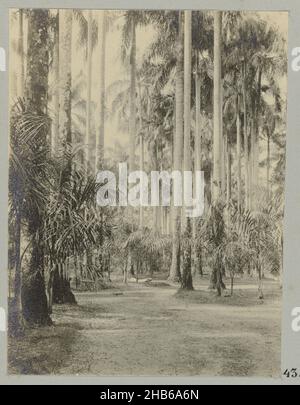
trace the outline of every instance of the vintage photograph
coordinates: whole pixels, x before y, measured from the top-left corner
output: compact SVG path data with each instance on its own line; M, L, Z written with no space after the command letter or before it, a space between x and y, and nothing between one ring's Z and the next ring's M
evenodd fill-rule
M211 10L119 10L37 9L9 9L9 105L10 127L9 140L8 371L10 375L179 376L279 377L280 373L281 343L281 315L287 95L287 54L288 12L269 12Z

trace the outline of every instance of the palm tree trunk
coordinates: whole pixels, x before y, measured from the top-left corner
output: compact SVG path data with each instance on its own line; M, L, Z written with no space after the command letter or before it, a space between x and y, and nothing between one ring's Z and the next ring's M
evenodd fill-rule
M49 37L50 15L49 10L45 9L33 9L28 12L28 30L27 73L25 91L26 108L34 112L38 115L44 115L47 110L47 105L49 65L49 54L48 47ZM44 269L43 235L41 230L44 219L45 206L41 204L38 212L34 212L30 217L28 221L28 228L31 239L29 268L27 276L22 285L22 307L24 319L30 324L44 325L52 323L48 311L48 306L45 288ZM48 131L44 128L40 133L34 147L39 154L41 163L46 159L48 147L47 142Z
M221 183L221 194L225 199L226 187L226 148L227 150L226 136L224 136L223 125L223 81L221 81L221 91L220 89L221 95L221 125L220 138L221 152L220 150L221 157L220 161L221 161L220 165L221 177L220 175Z
M266 181L267 195L268 201L270 198L270 135L268 130L267 137L267 177Z
M90 10L88 10L88 29L87 52L87 92L86 115L86 120L85 137L86 159L85 163L86 167L86 173L90 172L89 171L90 167L94 167L94 165L91 165L91 159L93 144L92 146L91 121L91 100L92 78L92 26L93 12Z
M254 147L254 152L253 161L254 159L253 179L254 193L255 193L256 193L259 185L259 116L260 112L261 96L261 92L262 72L262 68L259 69L258 78L257 101L256 103L255 122ZM256 209L256 203L255 194L254 195L253 204L253 209Z
M226 163L227 169L227 173L226 190L227 206L228 208L231 200L231 149L230 144L228 138L227 141L227 165Z
M60 10L59 12L58 10L56 18L56 23L54 31L54 42L53 61L54 79L55 87L53 95L54 113L52 129L51 140L51 151L54 157L56 155L58 146L59 136L59 118L60 110L59 112L60 100L60 74L59 55L60 51L59 30Z
M140 167L140 171L144 172L144 140L143 131L142 110L142 106L141 87L139 82L138 85L138 98L139 110L138 108L139 114L139 129L140 151L139 156L140 160L139 165ZM139 225L140 229L143 229L144 223L144 208L142 205L142 193L140 194L141 202L140 200L139 215ZM142 183L141 185L141 189L143 187Z
M195 134L194 157L194 168L195 172L197 171L201 171L201 132L200 128L201 122L200 124L201 116L201 77L199 69L199 64L198 62L199 56L197 52L196 58L196 62L195 87ZM197 227L198 222L196 217L193 221L193 255L192 266L193 264L192 274L196 274L196 270L198 269L200 264L199 261L200 257L198 253L199 249L196 245ZM195 180L196 182L196 175Z
M237 140L236 145L237 143L237 200L238 208L240 211L241 207L241 142L240 125L240 121L239 108L240 110L239 103L239 95L237 95L236 110L236 122Z
M185 171L191 171L191 149L190 145L191 131L191 11L187 10L183 12L185 17L184 20L184 146L183 167Z
M177 41L177 52L176 71L175 108L175 115L176 123L175 128L174 151L174 170L182 171L182 160L183 156L182 152L183 148L183 115L184 93L183 57L183 38L182 15L182 11L178 11L179 15L179 29ZM178 281L180 278L180 251L181 211L180 207L173 206L173 224L172 228L173 232L172 253L172 260L169 278L172 281Z
M64 153L64 159L67 170L64 171L64 178L61 179L61 188L64 184L71 188L70 180L72 168L72 162L71 158L72 148L72 133L71 98L72 76L71 70L72 58L72 24L73 14L72 10L59 10L59 60L64 62L59 64L59 74L60 84L59 99L60 103L58 122L59 120L59 132ZM54 302L69 303L67 302L73 303L74 298L67 284L61 275L61 273L55 274L56 278L53 275L53 280L52 295ZM72 297L70 301L67 298Z
M173 124L172 138L171 149L171 167L174 168L174 152L175 146L174 148L175 143L176 133L176 118L175 114L176 104L176 99L174 105ZM171 201L171 203L169 211L169 224L168 226L169 230L169 234L173 234L174 213L174 205ZM172 196L174 192L171 184L172 190Z
M21 8L19 11L19 42L18 47L20 58L20 64L19 85L19 89L18 93L19 97L23 98L24 94L24 80L25 76L24 55L24 12Z
M21 215L18 208L18 210L15 219L15 269L14 292L14 296L15 306L19 313L21 313L22 308L21 297L21 287L22 283L21 278L21 257L20 253L21 247Z
M191 42L192 26L192 11L190 10L183 11L185 15L184 26L184 159L183 163L184 171L191 171L191 143L190 145L191 137L191 64L191 50L192 46ZM188 246L184 246L183 257L183 261L181 283L181 289L193 290L192 275L192 254L190 240ZM186 237L191 240L192 234L190 219L185 217L185 211L183 216Z
M213 115L214 113L213 122L213 200L216 201L220 197L221 187L221 145L222 123L222 112L221 89L221 43L222 21L222 12L216 10L214 17L214 96Z
M213 115L214 113L213 122L213 162L212 197L214 202L218 201L221 195L221 175L222 153L222 132L223 127L222 120L222 66L221 62L222 44L222 12L216 11L214 14L214 98ZM210 283L212 288L216 288L218 292L218 295L221 295L221 291L223 287L222 275L221 271L222 271L220 264L214 266L211 275Z
M164 207L162 204L158 207L157 207L159 218L159 230L163 235L164 229ZM160 144L160 167L159 169L162 173L163 169L164 155L162 139L163 133L161 133ZM159 184L159 196L161 196L162 192L161 188L161 184Z
M59 65L59 75L60 83L59 102L60 106L59 113L59 125L60 141L66 153L71 153L72 143L71 116L71 84L72 80L71 73L71 60L72 38L72 10L59 10L59 58L61 62Z
M15 220L14 238L15 260L15 267L14 290L14 298L12 308L9 314L9 334L12 336L18 336L22 334L23 330L22 300L21 296L22 286L21 256L21 220L20 209L17 209Z
M201 78L199 70L197 70L195 77L195 90L196 90L195 109L195 160L194 164L196 172L201 170Z
M100 42L100 86L99 117L99 132L96 138L96 147L95 170L96 173L100 168L103 162L104 154L104 147L105 125L105 74L106 52L106 12L103 10L98 12L100 13L99 17L98 30L100 33L99 44Z
M244 159L245 181L245 208L248 209L249 207L249 164L248 159L249 161L248 144L248 136L247 115L247 105L246 96L247 98L246 89L246 64L244 61L243 84L243 95L244 117Z
M160 135L159 133L159 137L155 140L153 152L153 157L154 169L155 171L159 171L160 170L159 161L159 139ZM160 233L160 227L161 223L160 218L161 218L160 211L160 206L156 206L154 207L153 208L153 215L154 231L158 233L159 231ZM159 185L159 193L160 191L160 183Z
M85 170L87 177L90 172L91 167L93 170L95 166L91 161L93 145L92 144L91 124L92 114L91 106L92 76L92 31L93 13L90 9L87 12L87 91L86 108L85 143ZM83 259L84 265L86 269L90 266L92 259L90 252L87 251L84 255ZM87 210L85 209L84 215L87 220Z
M129 124L130 138L129 165L129 171L133 171L135 167L135 153L136 131L136 28L135 23L136 22L132 21L131 51L130 58L130 67L131 65L130 74L130 120Z
M255 197L254 194L255 186L254 169L255 149L255 131L254 116L254 112L251 120L250 133L251 148L250 148L249 177L249 195L250 203L249 207L252 211L253 210Z

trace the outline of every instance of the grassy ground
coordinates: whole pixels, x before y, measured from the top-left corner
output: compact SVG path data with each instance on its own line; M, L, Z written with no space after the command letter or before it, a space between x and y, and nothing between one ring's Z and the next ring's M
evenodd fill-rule
M188 293L178 292L175 286L169 286L161 281L147 285L143 284L130 284L126 287L120 285L116 288L97 293L78 293L76 297L78 301L78 306L56 306L53 313L54 326L35 329L27 332L23 339L11 340L9 346L9 374L64 374L121 375L192 375L215 376L279 376L280 358L280 309L281 293L277 283L269 281L265 283L265 297L263 301L257 299L257 290L252 280L239 280L233 297L216 297L214 292L207 291L207 279L199 281L195 286L196 290Z

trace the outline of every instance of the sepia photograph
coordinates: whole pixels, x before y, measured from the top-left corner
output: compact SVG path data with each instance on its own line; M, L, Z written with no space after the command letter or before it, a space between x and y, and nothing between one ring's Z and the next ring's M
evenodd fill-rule
M287 108L288 11L176 10L11 9L9 13L9 147L8 338L8 375L124 376L278 377L281 373L281 326Z

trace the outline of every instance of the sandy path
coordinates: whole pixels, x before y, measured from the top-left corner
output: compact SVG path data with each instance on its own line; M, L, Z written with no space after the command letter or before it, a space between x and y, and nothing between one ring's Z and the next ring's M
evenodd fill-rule
M262 305L240 307L229 305L191 303L174 297L176 289L171 287L150 287L134 284L123 290L109 290L99 293L77 293L78 306L58 314L55 319L57 323L76 324L76 338L71 342L70 353L64 365L56 371L62 374L123 375L211 375L250 376L254 375L273 376L279 374L280 350L280 310L279 301L266 302Z

